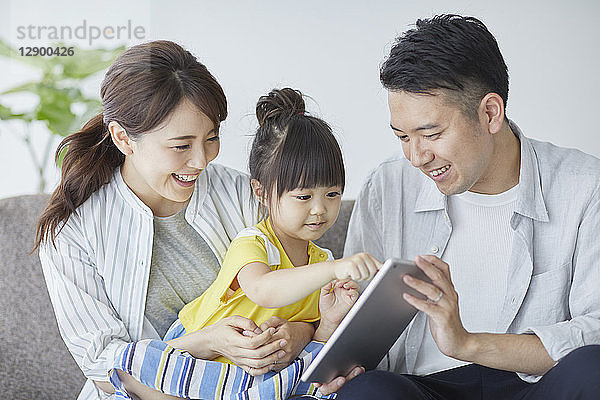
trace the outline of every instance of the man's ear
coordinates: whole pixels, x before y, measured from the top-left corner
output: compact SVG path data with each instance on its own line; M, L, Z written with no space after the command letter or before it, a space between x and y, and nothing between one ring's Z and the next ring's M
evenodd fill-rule
M484 96L480 103L479 112L480 118L487 128L489 133L494 134L501 130L505 115L504 102L502 97L495 93L491 92Z
M112 121L108 124L108 128L113 142L120 151L125 155L129 155L133 154L133 150L132 141L123 127L116 121Z
M265 202L267 201L264 197L264 189L262 185L259 181L255 179L251 179L250 184L251 182L252 191L254 195L258 200L261 204L266 206Z

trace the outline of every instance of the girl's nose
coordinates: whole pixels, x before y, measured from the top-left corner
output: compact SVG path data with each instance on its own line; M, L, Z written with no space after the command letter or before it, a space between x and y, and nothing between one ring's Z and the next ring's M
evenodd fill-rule
M311 208L311 213L315 215L320 215L325 213L326 211L326 209L322 201L314 201Z

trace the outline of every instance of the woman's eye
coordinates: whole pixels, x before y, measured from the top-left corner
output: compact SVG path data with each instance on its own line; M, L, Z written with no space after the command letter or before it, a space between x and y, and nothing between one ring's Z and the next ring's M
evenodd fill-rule
M207 139L207 141L212 142L220 141L219 140L219 136L217 135L218 136L214 136Z
M187 145L183 145L175 146L173 148L179 151L181 151L189 149L192 146L185 144Z

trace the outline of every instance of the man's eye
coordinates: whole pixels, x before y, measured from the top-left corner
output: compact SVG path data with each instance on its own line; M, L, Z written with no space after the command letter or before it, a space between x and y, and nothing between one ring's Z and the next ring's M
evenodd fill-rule
M440 134L441 133L435 133L437 134L425 135L425 138L432 140L438 138Z
M401 135L396 137L398 138L398 139L403 142L407 142L409 141L409 137L406 135Z

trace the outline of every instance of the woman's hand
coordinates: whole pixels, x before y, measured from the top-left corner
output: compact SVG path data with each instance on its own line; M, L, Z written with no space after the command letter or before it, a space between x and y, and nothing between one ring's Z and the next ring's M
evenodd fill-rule
M242 368L251 375L261 375L271 370L283 356L282 347L281 340L276 340L275 334L279 329L268 327L263 331L250 319L239 316L230 316L200 330L185 335L167 342L174 347L188 352L194 357L211 361L219 356L223 356Z
M321 315L321 319L317 330L314 335L313 339L321 342L327 341L333 332L350 309L358 297L358 284L351 280L337 280L329 283L320 289L319 308Z
M291 322L279 317L273 316L263 323L259 329L263 331L270 329L276 329L272 337L273 342L279 343L280 349L277 353L277 358L271 368L272 371L279 371L288 366L300 353L311 340L314 333L314 325L304 322Z

